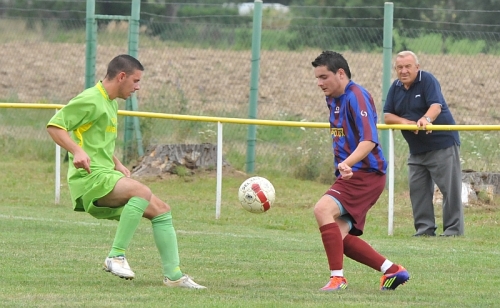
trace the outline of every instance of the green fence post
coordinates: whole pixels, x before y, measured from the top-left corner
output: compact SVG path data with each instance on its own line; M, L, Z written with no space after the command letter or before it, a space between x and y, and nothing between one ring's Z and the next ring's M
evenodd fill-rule
M144 153L142 139L142 135L140 129L139 117L131 117L127 116L125 119L124 144L124 162L127 163L133 155L133 149L132 145L134 132L136 137L137 145L137 154L141 157ZM138 57L139 36L140 20L140 0L133 0L132 3L131 16L129 20L128 49L128 54L136 58ZM135 93L126 100L126 110L136 111L138 110L138 106L136 94Z
M392 2L385 2L384 7L384 19L383 42L383 60L382 95L382 108L380 114L381 123L385 123L384 120L383 106L385 105L386 98L391 82L392 60L393 18L394 6ZM385 157L388 161L389 153L389 130L382 130L381 137L382 149ZM386 188L390 178L386 177Z
M95 14L95 0L87 0L86 5L86 41L85 64L85 87L86 89L94 86L95 80L95 72L96 50L96 40L97 32Z
M259 79L260 59L261 29L262 31L262 0L255 0L254 3L253 24L252 41L252 54L251 77L250 83L249 106L249 119L257 119L257 110L258 88ZM247 149L246 168L247 173L253 173L255 168L255 154L256 132L256 125L248 125Z

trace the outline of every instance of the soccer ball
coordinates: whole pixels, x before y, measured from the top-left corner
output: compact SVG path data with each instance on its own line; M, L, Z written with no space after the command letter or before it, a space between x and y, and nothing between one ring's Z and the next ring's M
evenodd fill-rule
M265 178L256 176L247 179L243 182L239 188L238 196L241 204L244 209L252 213L262 213L270 209L275 199L275 190L273 186L270 181Z

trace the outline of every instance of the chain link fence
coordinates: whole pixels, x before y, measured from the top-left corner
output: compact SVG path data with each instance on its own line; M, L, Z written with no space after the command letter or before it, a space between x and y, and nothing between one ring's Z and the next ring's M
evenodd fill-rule
M193 115L246 118L249 112L251 57L252 17L247 15L213 16L198 18L195 11L190 16L175 18L154 14L141 14L139 58L145 67L141 90L137 92L140 111ZM382 58L383 18L374 18L372 27L341 27L327 25L334 20L317 20L299 15L303 7L291 7L294 13L269 10L263 12L258 104L258 119L328 122L328 113L323 94L317 87L311 63L322 50L329 49L341 52L350 63L353 80L367 88L372 94L380 116L382 109ZM77 11L77 17L58 16L49 18L37 17L36 10L30 18L10 16L4 8L0 24L0 70L3 77L0 81L0 101L27 103L65 103L84 89L85 63L85 11ZM441 83L444 95L458 124L499 124L500 114L496 101L500 87L497 69L500 51L500 32L442 30L438 23L435 30L407 29L400 26L394 28L394 53L407 48L417 53L422 69L432 72ZM328 182L332 177L332 158L328 130L257 126L256 173L280 172L287 175ZM43 128L54 112L43 110L0 109L0 146L5 156L52 159L54 146ZM140 118L144 147L157 144L216 142L216 124L211 123ZM500 132L461 132L463 169L473 169L477 171L499 171ZM96 79L104 78L107 62L117 54L127 53L128 22L114 21L99 21L97 42ZM245 169L247 126L227 123L224 127L224 154L227 161L240 171ZM396 172L403 182L406 177L407 146L399 132L395 132L396 158ZM123 125L120 126L118 151L123 141ZM380 11L383 17L383 7L369 8ZM120 100L120 109L125 109L125 102ZM321 6L306 8L320 10Z

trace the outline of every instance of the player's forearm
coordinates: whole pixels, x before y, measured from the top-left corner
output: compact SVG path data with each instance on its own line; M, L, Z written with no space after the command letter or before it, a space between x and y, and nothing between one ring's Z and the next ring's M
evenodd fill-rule
M437 103L435 103L430 106L428 110L423 116L424 117L429 117L432 123L435 119L436 119L441 112L441 105Z
M53 126L47 126L47 131L56 144L57 144L69 152L73 154L81 149L70 137L67 131L64 130L60 128Z
M113 161L116 167L117 166L122 165L121 161L114 155L113 156Z
M344 161L347 165L351 167L357 163L365 158L373 149L376 145L376 144L371 141L363 141L359 143L357 147Z

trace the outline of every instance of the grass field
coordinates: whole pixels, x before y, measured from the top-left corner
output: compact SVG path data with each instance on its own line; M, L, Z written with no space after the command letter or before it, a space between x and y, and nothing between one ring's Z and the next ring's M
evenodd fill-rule
M117 222L97 220L85 214L73 212L64 178L60 204L54 204L54 181L53 144L43 129L53 110L0 110L0 197L0 307L349 307L497 307L500 279L498 233L500 213L496 205L477 204L466 209L466 236L459 238L414 238L409 197L406 188L406 145L398 131L394 137L402 150L396 153L396 187L394 236L387 236L387 192L369 214L364 239L391 260L407 267L412 276L411 281L394 292L378 291L380 273L346 258L344 269L350 287L345 291L327 294L317 291L328 281L329 269L312 211L315 202L328 187L322 183L296 179L294 167L301 166L323 168L332 162L328 154L314 153L322 144L328 152L331 146L312 130L259 127L259 148L269 149L257 155L257 161L277 190L277 202L269 212L258 215L245 212L237 202L237 188L246 176L231 172L226 173L223 181L222 216L215 220L215 175L207 173L192 176L145 180L155 193L171 205L178 236L182 270L209 289L202 291L168 289L161 284L160 260L153 241L149 221L143 220L126 255L137 276L134 281L121 280L103 271L102 263L110 248ZM141 37L140 58L148 69L140 95L143 111L246 117L250 51L233 51L210 49L186 49ZM81 90L84 73L84 31L29 31L9 20L0 20L3 56L0 60L4 75L0 96L12 102L65 102ZM263 51L259 95L261 117L277 117L282 120L323 120L324 108L323 98L312 83L310 62L319 50L300 52ZM495 124L499 119L496 103L482 95L495 97L497 55L433 55L422 52L422 66L436 74L459 124ZM461 136L463 167L480 171L498 171L499 133L463 132ZM214 124L141 119L143 134L155 142L200 142L200 133L216 130ZM372 91L376 102L381 103L381 59L379 53L352 53L347 54L356 80ZM226 157L234 168L244 170L246 126L226 125L224 138ZM104 62L125 48L126 33L108 30L99 32L99 41L110 45L99 45L97 71L100 77L105 70ZM441 226L441 210L436 206L437 222ZM295 84L284 83L292 75ZM464 78L455 78L462 69ZM296 154L297 145L305 151Z
M246 176L234 173L224 176L221 217L215 220L215 177L208 173L190 177L173 177L162 180L144 180L157 194L171 205L178 237L182 270L209 289L201 291L170 289L162 286L159 256L155 247L149 222L144 220L137 231L127 255L137 279L124 281L103 271L101 265L109 250L116 227L116 222L97 220L86 214L73 212L64 178L60 205L54 205L54 163L38 161L16 162L12 157L0 161L1 174L0 181L2 204L0 208L0 307L333 307L493 307L497 305L500 280L498 233L499 210L492 206L483 205L466 208L466 236L459 238L413 238L412 220L407 192L401 189L396 196L394 236L387 236L387 196L385 192L369 215L363 238L390 259L407 267L412 276L410 282L393 292L378 291L380 273L346 258L344 269L350 287L345 291L324 294L318 291L328 280L329 272L326 259L311 208L327 187L316 182L301 181L272 174L263 175L272 180L277 192L277 201L271 210L264 214L251 214L241 208L237 200L237 188ZM439 225L441 212L436 207Z

